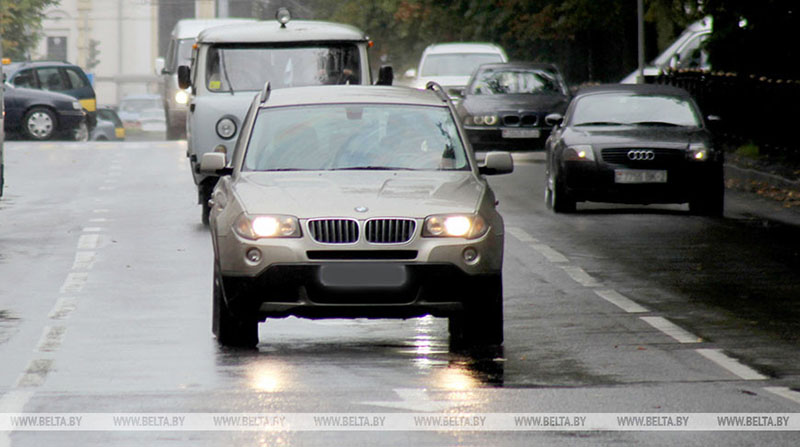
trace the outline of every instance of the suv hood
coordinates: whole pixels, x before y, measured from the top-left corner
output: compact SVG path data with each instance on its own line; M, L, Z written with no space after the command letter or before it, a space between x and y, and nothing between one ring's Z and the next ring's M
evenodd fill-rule
M242 173L234 188L246 211L251 214L288 214L300 218L349 216L359 218L384 217L413 217L422 218L430 214L447 213L475 213L485 190L484 182L475 177L471 171L316 171L305 173L295 172L256 172ZM355 212L355 207L366 207L368 211L361 213Z

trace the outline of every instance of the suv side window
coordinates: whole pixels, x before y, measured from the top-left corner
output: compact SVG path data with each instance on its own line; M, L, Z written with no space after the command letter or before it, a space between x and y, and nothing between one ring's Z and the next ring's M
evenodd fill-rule
M13 81L13 85L17 87L30 88L34 89L38 88L34 74L32 69L28 69L26 70L22 70L14 77Z
M83 88L87 86L87 82L85 81L84 77L79 74L76 70L71 68L64 69L70 82L72 90L73 89Z
M42 90L57 91L63 91L68 89L64 78L58 67L49 67L47 68L41 68L37 69L37 75L40 81Z

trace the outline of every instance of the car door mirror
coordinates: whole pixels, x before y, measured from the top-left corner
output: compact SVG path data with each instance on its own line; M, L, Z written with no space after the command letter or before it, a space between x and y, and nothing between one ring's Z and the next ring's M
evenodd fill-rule
M379 68L378 77L376 85L382 85L391 86L393 82L394 75L393 74L393 69L391 65L384 65Z
M206 174L214 174L221 175L225 172L220 172L226 169L226 156L224 153L216 152L210 152L203 154L200 164L200 172Z
M165 71L165 60L163 57L159 57L155 59L154 66L154 70L156 74L156 75L163 74L167 74Z
M190 67L183 65L178 67L178 84L181 89L187 89L191 86Z
M555 127L561 125L563 121L563 115L556 113L551 113L553 114L548 114L545 118L545 123L549 126Z
M483 165L479 167L480 173L486 175L494 175L507 174L513 172L513 158L509 152L499 151L487 153Z

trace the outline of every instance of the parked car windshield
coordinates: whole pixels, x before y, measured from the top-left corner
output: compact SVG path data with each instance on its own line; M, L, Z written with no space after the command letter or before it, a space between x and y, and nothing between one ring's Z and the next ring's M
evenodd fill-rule
M476 95L517 94L526 94L547 93L566 94L565 90L558 74L542 69L486 69L477 75L470 88L469 93Z
M635 95L610 93L592 95L580 98L575 104L570 124L574 126L589 125L628 125L632 124L643 125L660 125L700 127L701 123L696 109L690 101L678 97L654 95Z
M469 164L454 121L448 108L422 106L334 104L328 105L286 107L261 110L256 120L245 158L243 170L269 171L280 170L454 170L468 169Z
M501 55L496 53L454 53L452 54L430 54L425 59L421 71L421 76L425 77L440 76L470 76L477 67L483 64L503 62Z
M359 84L361 68L358 47L354 44L336 44L308 47L299 47L295 46L279 48L249 47L215 47L210 49L207 58L207 88L213 92L250 91L260 90L268 80L272 88L293 87L332 84Z

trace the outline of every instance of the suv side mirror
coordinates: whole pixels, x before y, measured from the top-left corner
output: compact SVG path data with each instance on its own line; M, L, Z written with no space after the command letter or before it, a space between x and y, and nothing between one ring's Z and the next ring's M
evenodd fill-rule
M163 57L159 57L155 59L154 66L154 70L156 74L157 75L164 74L168 74L166 73L165 72L165 60Z
M501 151L496 151L494 152L490 152L486 154L484 164L479 167L479 173L486 175L492 175L507 174L513 172L513 158L509 152Z
M183 65L178 67L178 84L180 88L185 90L189 88L191 85L190 67Z
M378 81L377 79L376 85L382 85L391 86L393 82L393 70L392 66L388 65L384 65L379 68L378 77Z

